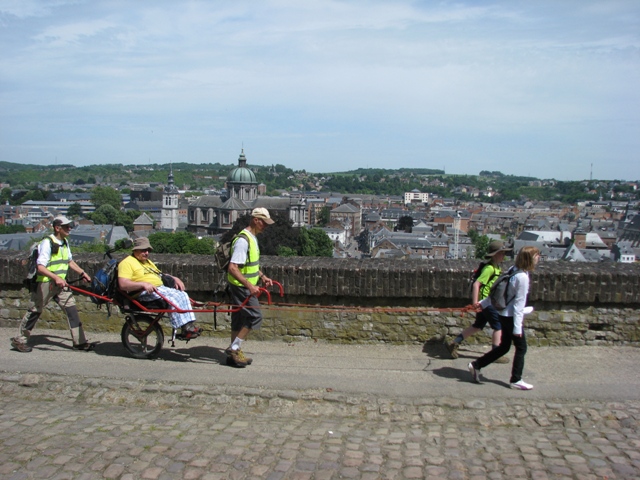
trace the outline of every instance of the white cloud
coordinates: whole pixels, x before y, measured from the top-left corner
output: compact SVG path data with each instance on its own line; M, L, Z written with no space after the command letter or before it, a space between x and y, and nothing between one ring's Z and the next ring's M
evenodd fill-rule
M263 154L275 157L294 149L290 162L301 162L299 151L306 139L316 151L311 157L345 149L341 139L348 138L362 155L349 157L351 161L396 165L395 154L410 145L427 157L433 151L464 168L475 154L478 138L485 136L486 162L502 150L517 150L518 144L547 145L549 177L568 155L584 156L580 140L590 152L606 152L624 158L616 145L640 146L625 137L629 125L638 127L639 80L640 8L634 1L494 2L283 1L251 2L241 0L234 2L48 2L0 2L0 19L7 28L0 35L0 48L9 53L0 58L0 102L11 107L0 113L0 130L13 131L16 117L77 118L86 125L113 123L112 128L141 122L140 131L150 122L171 125L177 144L182 136L191 140L175 147L190 155L200 142L238 142L249 137L278 139L264 146L280 150ZM137 148L135 135L127 135L111 149L114 156ZM13 143L3 160L38 161ZM65 132L59 128L59 149L65 149ZM535 148L522 154L537 162ZM283 144L285 138L295 142L295 149ZM193 139L207 131L206 139ZM232 163L235 158L215 160ZM608 137L600 136L605 125Z

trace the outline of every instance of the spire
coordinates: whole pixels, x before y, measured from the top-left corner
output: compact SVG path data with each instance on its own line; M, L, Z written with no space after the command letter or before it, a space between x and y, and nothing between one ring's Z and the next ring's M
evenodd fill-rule
M246 158L244 154L244 150L242 147L241 153L238 160L238 164L240 168L246 168Z
M177 189L175 186L174 177L172 169L172 164L170 164L170 171L168 177L167 185L165 188L165 193L177 193Z

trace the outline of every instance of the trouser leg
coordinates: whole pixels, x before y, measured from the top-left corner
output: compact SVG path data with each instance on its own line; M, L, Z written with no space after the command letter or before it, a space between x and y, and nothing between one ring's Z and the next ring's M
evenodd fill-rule
M515 383L521 380L525 362L525 355L527 351L527 347L526 338L523 330L522 337L513 337L513 343L515 347L515 352L511 376L510 383Z
M78 311L76 306L72 306L64 309L67 316L72 339L74 346L83 345L87 342Z
M499 358L507 354L510 349L512 341L513 319L510 317L504 317L500 316L500 321L502 325L502 330L501 341L499 346L491 350L473 363L476 369L481 369L492 363Z
M75 301L72 292L68 289L64 289L59 292L55 299L60 307L65 313L67 317L72 340L74 346L83 345L87 342Z
M44 308L51 300L54 296L56 292L55 285L53 289L50 282L39 282L32 293L28 309L20 322L18 335L23 342L26 342L40 317Z

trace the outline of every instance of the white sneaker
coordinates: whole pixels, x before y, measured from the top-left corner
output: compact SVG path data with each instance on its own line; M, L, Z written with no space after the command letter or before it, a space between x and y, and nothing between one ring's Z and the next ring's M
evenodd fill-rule
M522 380L519 381L514 383L509 384L512 389L523 390L529 390L533 389L533 385L527 383Z
M472 374L473 382L478 383L480 383L480 370L475 368L472 363L468 363L468 369L471 374Z

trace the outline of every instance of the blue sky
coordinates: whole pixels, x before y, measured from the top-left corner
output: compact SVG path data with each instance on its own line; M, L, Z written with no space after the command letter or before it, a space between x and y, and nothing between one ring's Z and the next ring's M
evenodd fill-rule
M47 165L60 164L235 163L243 146L250 165L279 164L312 172L343 171L358 168L440 168L448 173L476 174L483 170L563 180L600 179L640 180L640 4L638 0L371 1L269 0L263 1L79 0L0 0L0 161Z

